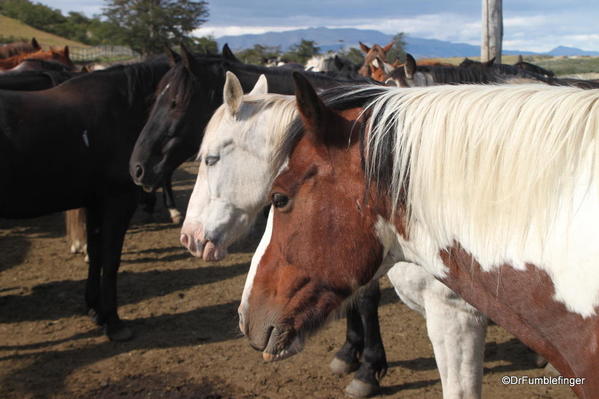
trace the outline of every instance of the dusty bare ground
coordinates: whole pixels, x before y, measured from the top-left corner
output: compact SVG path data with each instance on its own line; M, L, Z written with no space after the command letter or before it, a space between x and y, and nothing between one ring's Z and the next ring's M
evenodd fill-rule
M120 315L134 328L136 335L132 342L110 343L83 313L83 297L86 267L81 256L69 254L63 236L62 215L52 215L34 220L0 221L0 398L161 398L184 399L257 398L343 398L343 389L352 377L335 377L329 372L328 363L344 340L344 321L334 322L312 339L303 353L280 363L264 364L259 353L252 350L237 329L236 311L252 252L260 236L259 228L225 261L210 265L188 255L178 242L179 228L168 223L166 214L162 208L152 223L145 223L143 214L138 214L127 236L119 278ZM390 368L383 382L383 398L441 398L441 386L422 317L399 302L388 282L384 280L381 322ZM527 350L500 327L492 326L488 331L483 394L486 398L570 398L575 397L566 386L503 386L499 379L505 375L543 376L543 371L532 368ZM179 208L185 209L197 167L189 162L175 177Z

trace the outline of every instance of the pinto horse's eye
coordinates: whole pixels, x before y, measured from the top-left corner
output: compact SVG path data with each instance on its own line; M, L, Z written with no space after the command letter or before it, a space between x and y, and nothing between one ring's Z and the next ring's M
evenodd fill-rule
M207 166L211 166L215 164L219 161L220 157L218 156L206 156L205 161L205 163Z
M289 197L283 194L277 193L273 193L272 196L272 203L275 208L284 208L289 202Z

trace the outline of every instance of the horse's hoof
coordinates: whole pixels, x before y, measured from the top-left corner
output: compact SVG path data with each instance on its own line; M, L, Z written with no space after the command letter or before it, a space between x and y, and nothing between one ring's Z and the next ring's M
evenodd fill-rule
M536 367L538 368L542 368L548 365L549 364L547 360L544 357L537 353L534 353L534 356L533 361Z
M103 321L100 316L95 309L91 308L89 308L87 313L91 320L97 325L102 325L104 324Z
M346 375L357 370L359 367L359 363L349 363L337 357L334 357L330 364L330 368L333 374L343 376L341 375Z
M111 328L110 331L106 325L105 329L105 333L111 341L125 341L130 340L133 336L133 331L127 327L123 326L116 328Z
M561 375L561 374L551 363L547 363L544 369L544 371L548 374L556 377Z
M380 393L380 386L367 383L357 379L353 379L350 384L346 387L345 392L348 395L354 398L365 398L370 397L376 395Z
M172 223L178 225L182 223L183 219L181 214L177 209L171 208L172 209L168 209L169 213Z

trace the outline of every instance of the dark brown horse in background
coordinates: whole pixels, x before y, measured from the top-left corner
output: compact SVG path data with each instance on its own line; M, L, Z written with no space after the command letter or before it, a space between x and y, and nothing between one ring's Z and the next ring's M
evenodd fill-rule
M32 38L31 42L22 41L10 43L0 46L0 59L4 59L9 58L16 55L36 52L42 49L41 47L35 38Z
M119 66L74 78L52 89L34 92L0 91L0 210L0 218L27 218L74 208L87 208L87 236L89 259L89 271L86 285L85 300L90 316L102 326L110 339L123 340L132 337L132 332L120 319L117 312L117 275L124 236L139 199L140 189L132 183L128 171L128 162L133 146L146 119L156 85L169 68L169 64L164 59L123 66Z

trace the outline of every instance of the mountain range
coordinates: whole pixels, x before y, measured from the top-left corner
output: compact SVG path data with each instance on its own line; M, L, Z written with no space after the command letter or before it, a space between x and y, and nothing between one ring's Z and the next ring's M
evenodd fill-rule
M349 28L333 28L319 27L278 32L268 32L261 34L251 34L232 36L223 36L216 39L220 47L227 42L233 50L241 50L252 47L256 44L268 46L279 46L284 52L291 46L298 43L303 39L316 41L322 52L339 50L348 47L356 47L359 41L368 44L378 43L385 44L392 40L393 36L374 30L368 30ZM406 36L406 51L418 58L473 57L480 55L480 46L463 43L455 43L441 40L421 38ZM588 51L571 47L559 46L544 54L558 56L567 56L582 55L599 56L599 51ZM512 50L504 50L504 54L521 54L525 55L540 54L528 51Z

